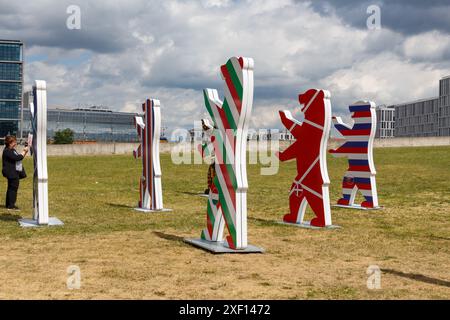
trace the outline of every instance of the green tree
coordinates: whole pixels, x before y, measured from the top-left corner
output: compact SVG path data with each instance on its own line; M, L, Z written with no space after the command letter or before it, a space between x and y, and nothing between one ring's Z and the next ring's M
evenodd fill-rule
M67 129L56 131L54 137L54 144L73 144L74 140L74 131L68 128Z

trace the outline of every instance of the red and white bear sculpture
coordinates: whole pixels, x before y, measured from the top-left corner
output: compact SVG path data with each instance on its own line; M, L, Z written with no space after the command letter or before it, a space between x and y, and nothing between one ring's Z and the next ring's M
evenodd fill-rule
M307 225L303 220L307 204L309 204L316 217L311 220L310 226L319 227L327 227L332 225L329 195L329 180L326 160L328 140L332 121L331 114L330 92L324 90L311 89L299 95L299 102L303 106L301 110L305 119L301 122L294 119L290 111L280 111L280 117L283 124L297 140L285 150L277 155L282 162L296 158L297 164L297 175L292 185L289 196L290 212L284 216L284 223Z

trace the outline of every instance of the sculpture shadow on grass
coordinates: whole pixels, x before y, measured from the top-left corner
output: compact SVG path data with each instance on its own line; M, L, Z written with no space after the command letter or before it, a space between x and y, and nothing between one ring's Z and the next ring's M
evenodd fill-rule
M129 209L133 209L136 207L123 204L109 203L107 203L107 205L115 208L122 208Z
M199 196L204 195L204 193L200 192L187 192L185 191L180 193L188 195Z
M429 237L436 240L443 240L450 241L450 238L445 237L435 236L432 235L430 236Z
M259 218L248 216L248 220L252 221L257 222L265 226L282 226L278 221L274 220L270 220Z
M184 243L184 239L185 238L174 235L167 234L162 232L154 231L153 230L153 234L162 239L170 241L180 242Z
M432 284L441 286L448 287L450 288L450 281L443 280L429 277L421 274L406 273L399 271L391 269L382 269L380 270L384 273L390 274L404 278L406 278L412 280L423 282L428 284Z

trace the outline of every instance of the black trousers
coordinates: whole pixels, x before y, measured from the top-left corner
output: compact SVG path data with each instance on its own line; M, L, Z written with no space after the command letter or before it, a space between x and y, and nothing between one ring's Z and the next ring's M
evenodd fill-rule
M6 196L6 207L8 208L12 208L15 206L17 198L17 194L19 186L19 178L15 179L8 179L8 184Z

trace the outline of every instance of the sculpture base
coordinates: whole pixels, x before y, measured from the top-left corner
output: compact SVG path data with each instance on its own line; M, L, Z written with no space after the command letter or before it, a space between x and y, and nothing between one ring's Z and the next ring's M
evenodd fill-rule
M331 207L347 208L348 209L364 210L368 211L373 210L380 210L384 208L379 206L377 207L369 208L363 207L360 205L344 205L334 204L336 205L331 205Z
M323 227L311 226L310 222L296 223L289 223L282 221L279 222L279 224L297 227L300 228L311 229L315 230L330 229L340 229L341 227L337 225L331 225Z
M140 212L149 213L153 213L170 212L174 210L171 209L167 209L163 208L165 209L155 210L139 208L138 207L133 209Z
M50 217L49 220L48 224L39 224L36 220L30 219L21 219L18 221L21 227L24 228L34 228L38 227L55 226L61 226L65 224L62 221L55 217Z
M201 239L187 239L187 238L183 241L194 246L205 250L215 254L222 254L229 253L240 254L261 253L265 253L264 249L252 245L248 245L245 249L237 249L239 250L229 248L228 244L224 241L220 242L214 242L208 241Z

